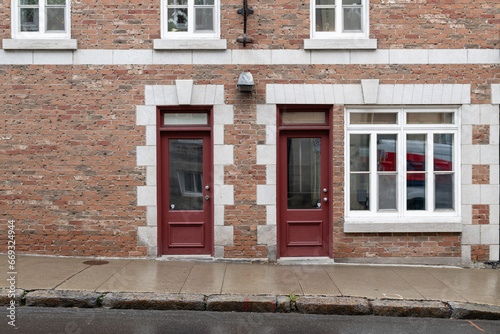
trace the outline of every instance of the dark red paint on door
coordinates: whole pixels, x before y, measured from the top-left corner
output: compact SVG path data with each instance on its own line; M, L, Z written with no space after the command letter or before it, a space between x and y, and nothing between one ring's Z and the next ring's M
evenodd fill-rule
M212 199L213 188L212 175L212 155L210 135L210 131L165 131L160 133L160 158L159 167L161 194L159 201L160 208L159 253L170 255L211 254L213 249Z
M330 203L329 152L330 148L328 130L285 130L280 132L279 143L278 176L278 200L279 220L278 227L279 257L317 257L329 255L330 231Z

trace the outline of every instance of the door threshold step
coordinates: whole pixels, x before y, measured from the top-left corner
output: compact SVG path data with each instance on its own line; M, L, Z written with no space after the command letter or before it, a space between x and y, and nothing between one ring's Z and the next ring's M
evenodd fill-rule
M279 264L288 265L305 265L309 264L322 265L320 264L328 265L335 264L334 259L327 257L283 257L279 259L277 259L277 263Z

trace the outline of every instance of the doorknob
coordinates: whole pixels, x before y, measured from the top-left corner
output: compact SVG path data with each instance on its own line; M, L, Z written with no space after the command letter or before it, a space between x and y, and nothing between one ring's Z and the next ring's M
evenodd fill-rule
M205 197L206 200L209 200L210 197L207 195Z
M323 199L324 202L327 202L328 200L327 196L326 198L325 196Z
M205 188L207 190L211 189L210 188L209 185L206 185Z
M323 191L325 193L327 193L327 188L324 188Z

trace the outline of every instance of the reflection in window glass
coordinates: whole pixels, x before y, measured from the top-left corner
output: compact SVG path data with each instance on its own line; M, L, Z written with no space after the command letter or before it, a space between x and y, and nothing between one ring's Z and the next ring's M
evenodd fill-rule
M426 171L426 134L407 134L407 171Z
M203 210L203 145L203 139L169 139L169 210Z
M434 134L434 171L453 171L453 148L454 134Z
M379 174L378 186L379 192L379 203L378 210L397 210L397 174Z
M326 121L326 116L325 112L288 112L286 111L282 113L282 124L324 124Z
M376 112L378 113L350 113L350 124L397 124L397 113Z
M321 209L321 142L320 138L287 138L287 181L288 203L288 209Z
M207 114L205 113L164 113L164 124L167 125L206 125L208 121Z
M335 8L316 8L316 31L321 32L331 32L335 31Z
M407 173L407 210L426 210L426 173Z
M350 170L354 172L355 171L369 171L370 149L370 135L366 134L350 134Z
M397 134L378 134L377 137L377 171L396 171L397 161Z
M450 112L408 112L406 115L407 124L454 124L454 113Z

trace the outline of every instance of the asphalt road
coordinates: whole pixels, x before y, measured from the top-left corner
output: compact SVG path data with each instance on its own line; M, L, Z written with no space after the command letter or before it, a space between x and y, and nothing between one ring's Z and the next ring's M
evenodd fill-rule
M8 324L7 311L5 307L0 310L0 333L41 333L45 334L120 333L148 334L159 333L223 333L252 334L305 333L309 334L320 333L342 334L346 333L395 334L413 333L440 334L451 333L456 334L475 333L479 334L500 333L500 321L407 318L364 316L354 316L251 313L232 313L185 311L158 311L89 309L21 307L16 310L16 329Z

